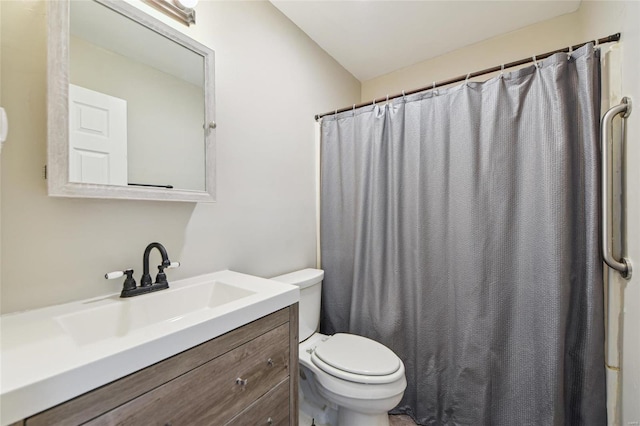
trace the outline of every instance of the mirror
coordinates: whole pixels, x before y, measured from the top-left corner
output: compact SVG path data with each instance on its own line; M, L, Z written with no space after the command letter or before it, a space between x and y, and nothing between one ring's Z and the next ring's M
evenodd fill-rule
M123 1L102 0L49 2L48 166L49 195L55 196L190 201L215 201L214 175L214 55L213 51Z

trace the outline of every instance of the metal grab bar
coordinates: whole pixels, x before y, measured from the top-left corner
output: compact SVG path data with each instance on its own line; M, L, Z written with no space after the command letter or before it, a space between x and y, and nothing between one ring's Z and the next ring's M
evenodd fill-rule
M609 189L610 185L611 177L609 153L612 137L612 123L615 116L622 114L622 118L626 119L631 114L631 100L625 96L620 104L609 109L604 115L601 122L601 142L602 164L601 170L602 200L602 249L604 261L612 268L620 272L623 278L631 279L632 269L631 261L627 258L623 257L620 261L615 259L613 256L611 247L612 243L609 233L610 226L609 207L612 203L611 196Z

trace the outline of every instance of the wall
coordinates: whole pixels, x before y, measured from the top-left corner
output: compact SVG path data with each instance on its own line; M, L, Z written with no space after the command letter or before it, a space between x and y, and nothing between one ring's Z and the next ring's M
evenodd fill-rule
M636 103L640 101L640 83L637 78L640 67L640 2L630 1L583 1L576 12L527 27L511 33L475 44L368 81L363 82L361 100L365 102L399 92L429 85L433 81L441 80L475 71L536 54L621 32L623 41L616 47L621 50L621 65L617 71L621 76L608 76L609 80L617 82L615 99L610 102L619 103L619 94L631 97ZM607 352L609 366L607 370L610 424L631 426L640 424L640 364L637 357L640 352L640 334L637 327L640 322L640 233L640 224L636 218L640 217L640 168L634 166L640 163L640 114L636 109L628 120L626 153L627 205L627 255L635 264L635 276L628 282L620 278L618 273L609 272L611 307L610 320L607 325L609 333Z
M261 276L271 276L315 265L314 114L342 105L359 101L360 84L268 2L201 1L197 9L197 25L188 28L137 2L131 2L216 51L217 169L218 203L181 203L114 200L64 199L48 197L41 170L46 161L46 5L44 1L1 1L2 71L2 103L12 118L10 137L2 153L2 313L6 313L105 294L120 290L121 281L104 281L103 273L133 266L139 279L143 249L150 241L162 241L173 260L181 260L182 267L168 272L169 281L227 268Z
M622 394L623 398L622 403L623 423L629 425L640 424L640 361L640 334L637 329L640 324L640 277L637 273L632 281L625 287L623 319L624 323L622 366L621 364L623 390ZM636 269L640 266L640 223L638 219L640 215L640 189L637 185L640 181L640 148L640 113L636 110L633 119L628 120L627 153L626 151L627 207L626 215L628 219L627 240L627 254L634 262ZM626 47L623 58L623 93L635 101L640 101L640 83L638 76L640 69L640 3L634 2L628 2L627 7L623 14L619 16L622 22L622 30L625 35L625 42Z
M128 183L171 185L178 189L205 190L204 151L204 97L202 88L163 71L72 36L70 40L70 83L122 99L127 100Z

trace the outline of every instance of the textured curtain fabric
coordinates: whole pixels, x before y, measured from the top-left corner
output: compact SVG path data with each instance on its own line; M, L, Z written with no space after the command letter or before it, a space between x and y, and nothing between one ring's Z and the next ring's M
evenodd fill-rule
M375 338L395 351L405 363L408 388L395 412L410 414L421 425L606 425L602 264L599 252L599 156L598 141L600 93L600 53L588 44L568 59L566 53L553 56L540 63L478 84L473 82L437 92L430 91L379 105L326 117L322 121L321 241L324 275L322 329L324 333L349 332Z

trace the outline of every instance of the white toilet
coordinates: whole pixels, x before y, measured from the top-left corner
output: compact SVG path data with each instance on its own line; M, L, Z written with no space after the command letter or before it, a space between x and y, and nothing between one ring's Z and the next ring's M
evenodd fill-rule
M394 352L382 344L361 336L339 333L332 336L323 335L317 332L320 316L321 288L324 271L316 269L306 269L271 278L275 280L300 287L299 318L299 329L300 387L302 394L300 400L301 409L319 424L323 423L342 426L389 426L389 420L387 412L400 402L407 384L404 365Z

